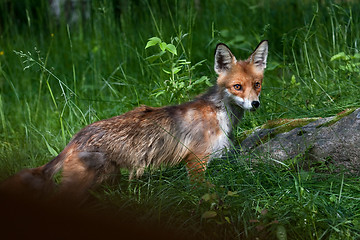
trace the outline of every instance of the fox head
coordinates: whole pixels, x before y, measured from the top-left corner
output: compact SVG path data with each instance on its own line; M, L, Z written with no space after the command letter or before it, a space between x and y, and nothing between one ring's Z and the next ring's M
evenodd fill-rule
M217 45L215 52L215 62L214 67L215 71L218 75L217 84L224 92L224 97L231 103L239 106L245 110L254 110L260 106L259 96L261 91L263 75L267 60L268 50L268 41L264 40L257 46L255 50L246 61L239 60L238 62L227 46L221 43Z

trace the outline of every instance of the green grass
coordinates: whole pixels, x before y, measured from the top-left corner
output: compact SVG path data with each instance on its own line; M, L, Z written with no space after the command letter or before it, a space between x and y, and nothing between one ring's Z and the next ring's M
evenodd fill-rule
M244 131L277 118L330 116L347 108L360 106L359 56L358 47L360 19L360 5L355 1L346 1L339 5L337 0L318 3L311 1L199 1L197 5L191 1L123 1L119 3L95 0L92 4L92 18L69 26L62 20L56 22L47 12L46 0L36 4L29 0L15 3L1 0L0 41L0 173L1 181L23 168L34 167L45 163L61 151L75 133L89 123L123 113L139 105L161 106L183 102L204 91L216 78L213 68L213 52L217 43L222 42L228 44L236 56L246 59L261 39L268 39L270 46L268 68L265 75L260 111L247 114L235 131L235 140ZM188 181L183 166L147 172L141 179L127 182L127 172L120 176L117 184L103 187L95 193L104 205L108 204L122 210L130 209L140 214L142 222L153 221L191 231L201 237L229 239L255 238L284 239L275 235L286 232L288 239L360 239L360 185L358 177L332 173L319 173L300 169L293 171L264 162L254 165L245 156L237 159L213 160L207 172L207 179L216 186L210 189L194 188ZM156 46L144 49L150 37L156 37L176 47L177 55L167 51L159 57L160 49ZM165 73L177 68L181 70L175 74ZM114 13L119 5L122 13Z

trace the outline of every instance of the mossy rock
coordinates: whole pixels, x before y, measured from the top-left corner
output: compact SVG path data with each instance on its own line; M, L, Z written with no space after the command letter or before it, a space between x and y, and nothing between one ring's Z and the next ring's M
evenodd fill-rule
M320 166L324 169L331 165L333 169L338 170L344 168L353 172L360 173L360 108L358 109L347 109L332 117L321 118L283 119L269 121L263 125L251 131L245 132L242 138L240 150L243 154L252 154L258 158L259 156L265 159L271 159L276 162L281 162L285 165L291 165L301 163L307 167L316 166Z

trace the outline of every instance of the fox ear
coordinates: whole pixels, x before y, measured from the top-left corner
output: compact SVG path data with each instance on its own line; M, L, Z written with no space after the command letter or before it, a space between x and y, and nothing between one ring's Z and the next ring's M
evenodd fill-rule
M220 43L216 46L215 55L215 61L214 68L215 72L219 75L225 72L226 72L230 69L232 65L236 63L236 59L229 49L225 44L221 43Z
M262 41L261 41L249 58L249 62L253 64L259 72L263 72L266 67L268 51L268 41L266 40Z

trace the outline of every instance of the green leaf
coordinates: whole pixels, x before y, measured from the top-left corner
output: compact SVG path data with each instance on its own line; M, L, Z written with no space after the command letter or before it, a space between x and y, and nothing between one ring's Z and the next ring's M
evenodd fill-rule
M183 82L179 82L177 86L179 90L180 89L181 89L185 87L185 83Z
M166 92L163 90L161 90L156 93L152 94L152 96L154 96L156 98L160 96L161 95L165 94Z
M282 225L278 225L276 231L276 235L278 240L287 240L287 233L286 228Z
M175 55L177 55L177 51L175 46L172 44L167 44L165 49L169 52Z
M329 199L330 199L331 202L336 202L337 198L334 194L332 194Z
M171 72L163 68L163 70L162 68L163 72L165 72L167 74L171 75Z
M353 57L355 59L360 59L360 53L356 53Z
M203 195L202 198L204 201L208 201L212 198L211 197L209 193L207 193Z
M173 73L176 74L181 70L181 67L174 67L172 70Z
M291 85L297 85L296 82L297 84L296 79L295 75L292 75L291 80Z
M217 213L214 211L207 211L202 214L202 218L208 219L209 218L213 218L217 216Z
M209 78L206 76L202 76L202 77L198 79L193 82L194 85L199 84L207 80Z
M343 52L341 52L331 57L330 61L339 60L348 60L351 58Z
M155 45L161 43L161 39L157 37L154 37L150 38L146 45L145 49L147 49L147 48Z
M161 42L160 44L159 42L159 46L162 51L165 51L167 44L165 42Z
M237 196L237 192L228 191L227 195L230 196Z

